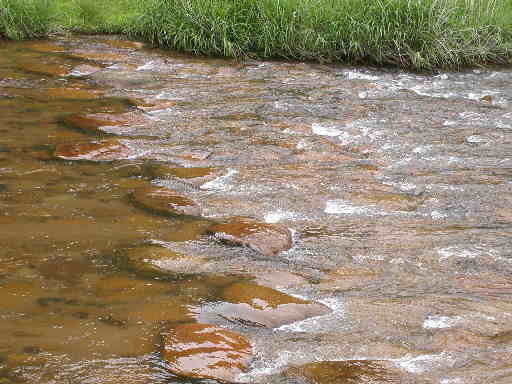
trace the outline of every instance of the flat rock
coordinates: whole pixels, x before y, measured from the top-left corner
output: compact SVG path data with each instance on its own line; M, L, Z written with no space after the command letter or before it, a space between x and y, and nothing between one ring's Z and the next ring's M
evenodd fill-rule
M201 208L196 202L177 192L167 188L163 187L150 186L137 189L132 196L133 200L138 204L149 210L162 214L175 215L184 215L199 216L201 213Z
M24 47L32 51L44 53L48 53L53 52L51 53L64 52L65 50L66 49L62 46L48 41L41 40L43 41L37 40L36 41L32 41L24 43Z
M104 140L102 141L81 142L75 143L67 143L57 145L54 154L55 157L66 160L108 161L132 158L137 156L137 152L123 143L117 140Z
M255 273L255 277L254 281L258 284L264 286L276 289L281 288L289 288L303 285L308 284L308 280L299 275L290 272L284 271L271 270L268 270Z
M204 379L212 379L223 382L234 382L238 375L246 371L253 357L251 344L246 338L237 333L218 327L206 324L196 323L180 324L170 331L164 338L162 356L168 362L170 371L177 375L191 378Z
M363 360L348 360L346 361L324 361L311 363L296 367L291 367L285 372L286 376L291 377L304 379L309 384L381 384L400 383L400 378L396 369L388 368L386 362Z
M65 117L63 121L65 124L73 128L89 133L112 133L123 134L130 133L130 127L135 126L145 125L149 123L150 119L141 113L131 112L119 114L102 113L90 114L75 114Z
M100 91L69 86L60 88L59 87L34 89L30 88L18 89L12 93L34 100L44 102L66 100L93 100L98 99L103 95Z
M161 246L152 244L137 247L127 250L124 254L126 262L130 268L144 275L155 276L172 273L187 274L200 272L202 265L208 262L206 259L199 257L184 255Z
M270 288L250 283L235 283L225 288L222 293L222 297L226 301L216 304L213 308L212 312L224 319L230 322L236 323L244 325L273 328L329 313L330 309L322 304L314 303L294 297Z
M151 324L164 322L169 323L187 322L194 321L195 317L192 306L183 298L178 296L162 296L158 297L151 297L145 300L140 301L137 305L128 304L125 309L122 306L124 318L130 323L135 324ZM191 300L188 297L186 299Z
M102 70L102 68L97 66L94 66L86 64L82 64L73 68L72 72L70 74L71 76L75 76L77 77L90 75L94 73Z
M368 268L344 266L329 272L320 280L317 286L320 290L329 291L346 290L364 287L376 281L380 277L379 273Z
M425 201L426 197L420 193L419 194L405 193L399 193L384 187L380 188L378 187L363 191L351 192L348 196L349 200L356 204L365 205L373 205L386 210L393 211L414 211Z
M244 218L237 218L227 223L214 225L209 228L209 232L217 239L229 244L247 247L265 256L275 256L282 252L291 248L293 244L290 230L285 226L278 224L272 224L255 222Z
M71 71L67 65L58 63L31 62L27 62L23 63L22 62L18 63L19 67L26 72L33 73L41 75L52 76L58 77L67 75Z

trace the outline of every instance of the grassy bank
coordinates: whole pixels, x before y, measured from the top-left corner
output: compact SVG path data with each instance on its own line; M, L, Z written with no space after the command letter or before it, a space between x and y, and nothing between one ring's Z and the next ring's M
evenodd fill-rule
M204 55L238 57L280 58L329 62L370 63L380 65L392 65L417 69L450 68L488 63L509 63L512 56L512 1L506 0L142 0L0 0L0 4L28 4L34 9L46 2L51 14L38 21L38 16L17 18L15 23L4 15L0 21L0 33L15 38L24 38L43 34L45 30L66 30L78 32L122 33L149 41L155 45ZM21 32L15 32L18 25ZM3 25L13 25L8 29Z
M381 65L387 64L426 69L437 67L456 67L488 62L502 62L510 58L512 43L512 2L503 0L278 0L153 0L148 3L144 13L130 31L160 46L208 55L273 57L334 62L368 62Z

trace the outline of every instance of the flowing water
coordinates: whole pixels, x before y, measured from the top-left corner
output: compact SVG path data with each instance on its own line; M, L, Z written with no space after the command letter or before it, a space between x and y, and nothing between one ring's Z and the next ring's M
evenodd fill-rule
M248 61L240 62L192 57L146 48L135 42L94 36L58 38L50 41L0 43L0 383L76 383L131 384L192 382L171 373L161 355L161 332L175 324L198 321L200 314L222 299L222 293L229 284L254 282L331 308L327 314L273 328L254 327L249 324L224 324L250 340L255 354L249 369L236 380L254 383L377 383L501 384L512 383L512 69L503 68L425 75L398 71L295 63ZM205 232L211 222L236 216L285 225L293 231L294 247L275 256L264 256L251 250L219 243ZM133 203L132 192L151 184L171 188L200 203L202 218L161 215ZM385 365L395 380L355 374L352 379L336 381L332 375L292 376L292 368L316 361L376 361ZM181 255L180 262L163 265L155 275L126 262L126 256L154 247Z

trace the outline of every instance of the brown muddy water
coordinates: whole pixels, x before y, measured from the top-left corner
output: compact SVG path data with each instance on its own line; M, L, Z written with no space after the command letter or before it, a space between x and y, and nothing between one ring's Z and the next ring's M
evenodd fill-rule
M193 58L143 47L138 43L94 36L58 38L50 41L0 43L0 383L132 384L205 382L212 379L229 382L310 384L368 383L511 384L512 375L512 69L482 69L430 75L337 66ZM232 245L231 229L243 238L244 247Z

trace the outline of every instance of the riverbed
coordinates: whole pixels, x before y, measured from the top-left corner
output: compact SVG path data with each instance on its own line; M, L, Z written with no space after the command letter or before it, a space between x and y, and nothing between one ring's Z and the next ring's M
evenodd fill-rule
M388 69L252 60L237 61L189 56L150 48L140 43L106 36L69 36L46 41L0 42L0 383L139 384L198 382L172 371L163 356L164 336L178 325L204 322L237 332L251 343L253 358L235 381L247 383L325 383L506 384L512 381L512 68L484 68L424 74ZM262 324L218 315L220 306L235 302L234 296L255 292L262 287L326 309L291 321ZM237 246L218 240L209 227L231 220L250 220L270 228L288 228L292 246L266 253L261 245ZM148 188L166 188L198 204L200 214L167 214L141 203L136 192Z

